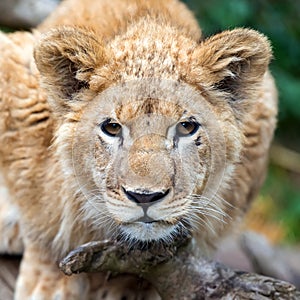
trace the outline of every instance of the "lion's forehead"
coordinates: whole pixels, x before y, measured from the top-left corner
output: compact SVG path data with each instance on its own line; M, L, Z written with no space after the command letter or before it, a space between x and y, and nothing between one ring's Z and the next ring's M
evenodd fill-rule
M139 117L147 116L151 115L160 116L176 120L180 119L184 112L184 108L177 103L171 101L154 99L148 99L137 101L130 101L124 104L121 104L116 107L115 112L117 119L122 123L126 123L135 120Z

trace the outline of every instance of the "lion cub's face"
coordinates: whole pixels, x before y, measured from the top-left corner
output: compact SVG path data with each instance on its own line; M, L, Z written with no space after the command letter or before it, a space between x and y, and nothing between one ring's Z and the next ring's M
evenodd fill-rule
M243 119L247 111L250 98L266 70L270 55L267 40L253 31L239 30L227 33L203 42L189 54L192 65L184 65L178 55L168 58L181 66L186 80L141 77L124 80L109 81L103 74L108 70L114 53L107 53L94 36L77 30L65 28L51 32L42 39L35 52L37 65L43 77L44 86L48 89L50 103L58 122L56 137L57 153L66 175L76 177L79 193L85 196L82 206L85 218L108 235L116 233L129 240L169 240L188 231L201 230L201 226L211 226L227 217L224 211L225 202L221 196L233 176L235 164L239 163L243 140ZM255 49L245 41L248 35L255 46L259 40L262 46ZM243 87L248 84L252 84L250 90ZM232 47L227 46L233 38ZM247 103L242 102L247 97Z
M109 88L94 100L86 109L76 127L76 132L73 138L72 150L76 176L79 180L81 188L87 199L86 207L89 212L93 211L95 219L99 218L99 214L104 214L113 220L113 224L127 237L142 240L168 239L193 225L189 217L195 212L195 222L200 209L199 200L202 196L203 213L212 208L212 204L208 202L204 195L204 188L208 183L210 174L214 173L214 180L218 180L218 171L225 167L221 161L218 170L211 171L212 163L217 163L211 156L216 149L211 149L210 134L219 137L219 141L225 143L224 137L220 132L218 121L207 103L196 91L184 84L179 85L169 80L164 81L150 80L136 80L122 85ZM225 162L225 154L220 148L219 154Z

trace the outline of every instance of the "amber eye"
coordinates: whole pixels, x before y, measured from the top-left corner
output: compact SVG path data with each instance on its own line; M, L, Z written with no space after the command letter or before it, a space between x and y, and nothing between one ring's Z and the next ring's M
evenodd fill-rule
M109 136L115 137L116 136L120 134L122 129L121 125L115 122L114 123L111 119L107 119L109 120L104 121L101 126L102 131Z
M177 136L186 136L193 135L198 129L200 125L196 122L192 121L185 121L177 124L176 128L176 132Z

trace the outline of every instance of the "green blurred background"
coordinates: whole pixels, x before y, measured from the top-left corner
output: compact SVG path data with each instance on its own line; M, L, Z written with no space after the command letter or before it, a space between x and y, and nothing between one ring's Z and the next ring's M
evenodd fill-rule
M296 0L211 0L207 1L191 0L183 1L194 11L203 31L204 36L208 36L226 29L232 29L236 27L248 27L256 29L268 36L272 43L274 54L271 70L276 80L279 92L279 108L278 127L271 151L269 172L261 194L256 201L246 220L246 226L261 232L268 236L271 241L278 243L300 243L300 81L300 2ZM8 29L0 26L0 30Z
M247 226L264 233L274 242L300 242L300 2L293 0L211 0L207 1L191 0L184 1L195 13L206 37L226 29L232 29L236 27L249 27L257 30L268 36L273 46L274 58L271 65L271 70L276 80L279 92L279 106L278 127L271 152L270 167L267 179L263 189L247 219Z

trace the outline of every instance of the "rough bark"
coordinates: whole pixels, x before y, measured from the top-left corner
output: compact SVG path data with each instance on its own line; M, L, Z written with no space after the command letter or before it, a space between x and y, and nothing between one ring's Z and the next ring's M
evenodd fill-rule
M131 273L146 279L152 283L156 288L163 300L215 299L300 299L300 292L290 283L259 275L233 270L223 265L200 256L194 251L193 240L182 241L168 246L156 246L145 249L136 248L129 248L123 245L107 241L101 242L92 242L81 246L73 251L65 258L60 263L60 268L65 274L70 275L74 273L85 272L110 271L114 274Z

